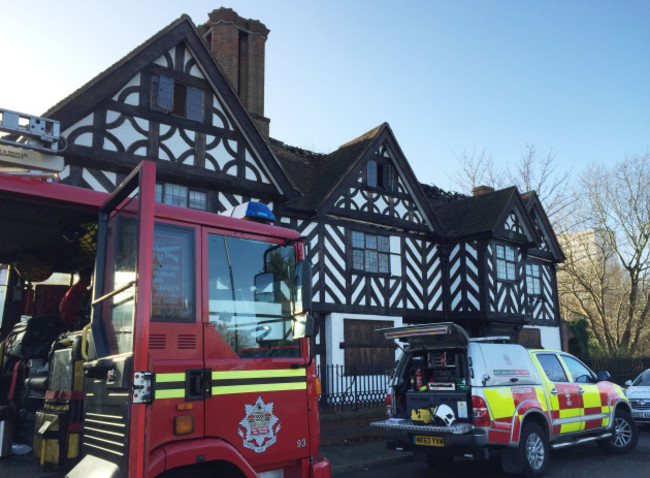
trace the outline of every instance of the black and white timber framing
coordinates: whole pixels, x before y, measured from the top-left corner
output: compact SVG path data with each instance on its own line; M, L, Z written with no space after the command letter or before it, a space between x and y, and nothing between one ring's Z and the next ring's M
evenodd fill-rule
M77 186L110 192L142 159L156 160L159 182L186 186L207 194L207 208L217 213L250 199L270 204L283 226L294 228L308 238L313 275L313 307L322 329L315 344L323 362L340 362L334 357L344 346L340 319L384 319L394 325L452 320L466 327L471 335L508 334L516 338L523 328L543 328L542 345L559 346L559 314L555 270L563 255L536 193L520 194L514 187L473 197L444 195L436 188L419 183L388 124L383 124L327 155L308 152L262 136L189 18L184 15L44 114L59 121L68 143L61 181ZM187 89L186 115L160 106L160 91L166 82ZM499 277L498 252L508 250L508 277ZM535 277L527 277L527 265L534 265Z

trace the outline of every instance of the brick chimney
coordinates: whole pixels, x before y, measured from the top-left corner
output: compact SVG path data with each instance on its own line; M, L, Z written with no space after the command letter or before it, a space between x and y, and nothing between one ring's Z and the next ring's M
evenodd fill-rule
M270 31L259 20L245 19L229 8L222 7L209 13L209 21L198 27L198 31L203 37L215 58L224 71L244 105L254 119L258 128L268 140L270 120L264 116L264 97L265 43Z
M479 185L481 186L477 186L472 189L473 196L479 196L485 194L494 192L494 188L489 186L483 185Z

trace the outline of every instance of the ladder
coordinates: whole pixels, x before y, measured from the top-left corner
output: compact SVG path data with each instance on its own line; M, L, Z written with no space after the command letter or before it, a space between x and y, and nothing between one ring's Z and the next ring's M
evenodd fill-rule
M58 121L42 117L17 112L6 109L0 108L0 168L14 168L60 172L64 165L63 158L57 155L65 150L66 144L65 138L60 135L60 125Z
M31 149L47 153L56 153L61 152L64 148L65 142L60 135L60 125L58 121L32 115L25 114L1 108L0 109L0 132L10 133L10 135L0 136L0 143L14 146L23 147L27 146Z

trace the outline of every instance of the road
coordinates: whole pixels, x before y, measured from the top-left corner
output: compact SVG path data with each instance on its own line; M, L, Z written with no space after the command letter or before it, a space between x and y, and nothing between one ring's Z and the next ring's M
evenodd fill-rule
M612 455L606 454L594 443L590 443L558 450L551 450L550 465L545 478L615 478L620 475L629 478L650 478L650 427L641 425L639 441L636 450L628 455ZM335 478L419 478L441 476L448 478L493 478L512 477L501 472L498 460L482 463L460 459L456 459L452 470L436 474L422 461L416 461L398 465L376 469L370 468L361 472L350 474L336 475Z

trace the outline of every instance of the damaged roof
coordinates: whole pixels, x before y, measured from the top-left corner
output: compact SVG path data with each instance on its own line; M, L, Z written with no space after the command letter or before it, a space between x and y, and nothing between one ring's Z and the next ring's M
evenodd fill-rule
M518 191L515 186L476 196L466 197L440 204L434 205L434 212L450 237L470 236L493 232L503 219L504 214Z
M385 123L341 146L335 151L329 154L319 154L288 145L278 140L271 138L270 145L294 187L301 193L300 197L291 202L288 206L292 208L309 212L315 210L325 202L336 188L345 178L384 126Z

